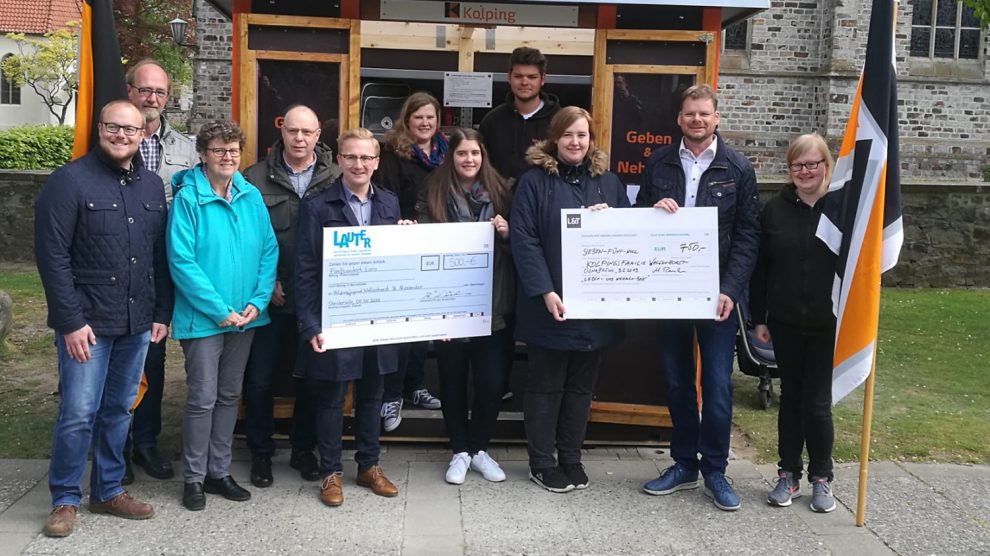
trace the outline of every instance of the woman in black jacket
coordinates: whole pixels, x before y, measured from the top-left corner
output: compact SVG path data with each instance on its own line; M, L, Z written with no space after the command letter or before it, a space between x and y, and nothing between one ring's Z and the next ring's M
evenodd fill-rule
M799 486L803 470L802 454L806 445L809 459L808 472L813 489L811 509L818 512L831 512L835 506L830 483L833 478L831 454L834 440L831 387L836 321L832 309L831 295L837 257L815 236L834 163L824 140L816 134L801 135L791 143L786 155L791 180L776 197L768 202L762 213L762 237L757 266L751 282L751 307L757 337L766 343L772 339L781 379L781 394L778 425L779 480L768 498L769 505L786 506L801 495Z
M528 149L527 160L534 167L524 173L517 184L511 214L510 240L518 278L516 338L528 344L528 377L524 401L524 422L527 436L531 479L551 492L565 492L588 487L588 479L580 462L581 453L592 396L602 358L602 348L618 342L624 333L621 321L595 320L568 320L560 294L562 286L560 216L563 208L589 208L593 210L630 206L624 186L615 174L607 171L608 155L595 147L591 129L591 116L585 109L565 106L550 122L547 140Z
M513 311L515 279L508 243L509 225L506 219L511 203L511 191L490 163L481 135L473 129L458 129L451 134L449 154L439 168L428 176L416 207L420 223L471 222L490 222L495 232L492 303L492 334L486 336L434 342L441 384L442 410L453 454L445 479L450 484L462 484L470 467L488 480L496 482L505 480L505 473L486 451L499 414L507 367L514 346L506 319ZM468 370L472 371L473 401L468 403ZM469 404L471 408L470 421L468 417Z
M382 143L379 167L373 177L374 184L390 190L397 195L402 219L415 220L417 216L415 206L425 178L444 161L449 147L447 139L439 130L440 103L427 92L416 92L409 96L404 103L394 127L386 133ZM401 344L398 372L386 376L381 413L383 427L386 433L395 430L400 424L404 396L415 405L432 410L441 409L441 402L428 391L424 384L424 366L427 348L426 341Z

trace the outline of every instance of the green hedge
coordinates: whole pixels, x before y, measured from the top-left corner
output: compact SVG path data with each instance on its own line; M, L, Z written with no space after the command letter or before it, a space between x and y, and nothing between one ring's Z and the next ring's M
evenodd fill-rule
M73 128L65 126L32 125L11 128L0 131L0 169L19 169L24 170L55 169L66 163L71 157L73 134Z

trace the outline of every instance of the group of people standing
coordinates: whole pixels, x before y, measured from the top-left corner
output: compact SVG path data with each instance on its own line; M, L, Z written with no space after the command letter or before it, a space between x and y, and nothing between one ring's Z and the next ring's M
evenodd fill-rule
M252 458L250 481L258 489L272 485L272 387L283 360L295 360L296 393L289 463L307 480L320 480L320 500L329 507L343 504L342 430L345 393L353 381L357 484L389 498L399 493L379 464L379 435L400 425L403 397L420 406L442 410L453 452L444 479L462 485L471 469L493 483L507 476L487 451L508 381L516 339L527 344L528 372L523 404L531 481L557 494L589 487L580 454L604 349L622 341L623 323L615 320L570 320L561 297L560 208L617 209L631 206L623 183L608 168L608 156L594 144L592 115L543 92L548 61L538 50L521 46L510 56L509 96L474 129L439 130L440 104L426 92L409 96L395 125L380 143L366 128L347 129L336 139L337 154L320 139L320 120L304 105L287 107L278 140L262 160L240 173L244 134L232 121L210 122L191 141L171 131L161 112L169 92L167 74L153 61L139 62L127 75L129 99L110 103L99 114L99 143L88 155L54 172L36 205L36 256L49 306L49 325L55 330L62 401L53 435L50 481L53 508L43 531L53 537L70 535L82 496L80 482L92 438L91 511L133 519L151 518L155 510L122 490L132 479L131 460L159 479L172 476L171 465L156 450L168 325L184 351L188 391L183 421L183 506L202 511L208 493L243 502L252 496L230 476L231 446L239 398L246 399L245 429ZM720 298L711 320L660 320L658 338L673 427L672 466L642 488L658 496L699 486L724 511L741 505L726 475L732 410L731 381L737 305L750 297L757 336L774 341L782 376L779 479L767 502L784 507L800 494L804 446L809 450L813 510L831 511L831 424L829 379L834 327L829 298L835 261L814 237L833 161L822 138L802 135L786 153L792 181L760 214L754 169L718 135L717 96L706 84L684 90L678 118L682 142L656 151L647 161L636 205L675 213L680 207L711 206L718 208ZM491 336L433 342L441 384L439 401L422 385L426 343L327 349L321 326L323 228L413 223L489 222L495 236ZM143 370L148 390L130 418ZM700 397L696 386L695 339L700 352Z

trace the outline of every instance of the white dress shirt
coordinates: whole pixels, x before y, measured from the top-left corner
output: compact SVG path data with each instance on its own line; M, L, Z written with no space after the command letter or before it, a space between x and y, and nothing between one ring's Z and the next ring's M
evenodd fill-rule
M717 137L713 137L711 144L699 156L695 157L691 151L685 147L683 139L680 144L679 153L681 165L685 176L685 194L684 207L695 207L701 175L709 168L715 156L717 148Z

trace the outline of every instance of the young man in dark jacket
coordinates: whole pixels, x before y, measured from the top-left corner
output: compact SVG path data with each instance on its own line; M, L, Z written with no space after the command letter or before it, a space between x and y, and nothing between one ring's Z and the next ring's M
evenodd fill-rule
M166 203L161 179L145 168L136 154L146 120L139 110L127 101L113 101L99 115L99 145L88 154L54 172L39 195L35 208L35 255L48 306L48 325L55 330L61 401L53 435L49 479L53 510L45 523L44 534L59 538L71 534L82 495L80 480L84 472L90 445L93 452L89 509L94 513L107 513L129 519L148 519L155 513L151 505L133 499L121 486L125 471L123 450L148 344L165 340L172 313L172 291L165 255Z
M301 201L329 188L342 172L334 162L332 149L319 141L321 132L318 115L308 106L294 105L285 112L280 132L282 138L276 141L266 158L244 171L244 177L262 193L279 246L279 257L275 287L269 309L271 323L257 329L245 373L244 396L246 408L245 427L248 446L252 453L251 484L264 489L272 484L271 458L274 453L273 381L284 360L294 361L299 344L296 326L293 279L296 227ZM309 391L300 384L296 391L290 440L292 447L290 466L299 471L303 479L312 481L319 478L318 465L313 451L316 445L314 408Z
M343 504L342 463L343 402L350 381L354 381L355 440L358 469L357 484L370 489L379 496L395 497L399 490L386 477L379 463L380 412L383 389L383 377L398 370L398 346L394 344L336 349L327 349L322 330L323 229L329 227L368 226L413 223L401 219L398 198L388 190L373 184L371 178L378 166L379 144L368 129L356 128L344 132L338 140L338 160L344 172L329 188L304 200L300 208L295 264L296 306L299 333L307 354L303 367L307 387L315 397L318 447L320 456L319 472L322 479L320 499L327 506L335 507Z
M655 151L647 161L636 206L652 206L673 213L680 207L716 207L718 211L720 294L713 320L662 320L659 324L662 368L667 386L668 401L673 427L671 454L676 463L643 487L648 494L661 495L698 486L698 471L704 476L705 492L721 510L739 509L739 499L724 476L728 458L732 410L731 372L736 330L734 307L746 290L756 261L759 244L759 210L755 174L748 160L727 146L716 131L720 119L715 92L707 85L695 85L683 93L677 121L683 134L682 142ZM700 349L701 361L701 413L699 417L692 339L696 334Z
M510 92L506 97L505 102L492 110L483 119L478 130L483 137L493 165L504 178L517 178L530 167L525 159L527 149L546 137L549 124L553 116L560 108L558 98L542 91L546 75L547 59L539 50L527 47L518 47L511 53L508 77Z

